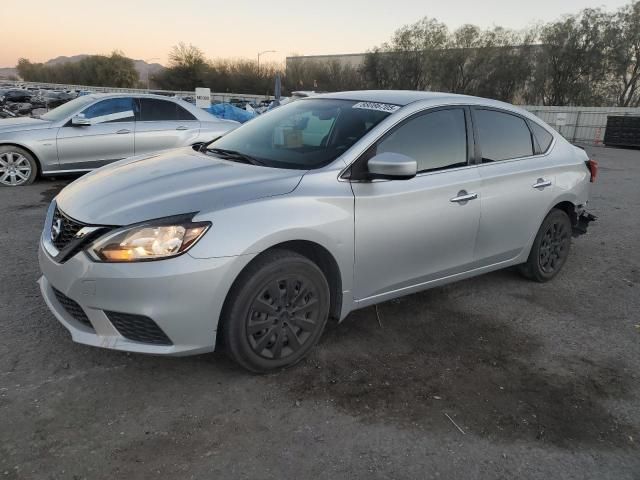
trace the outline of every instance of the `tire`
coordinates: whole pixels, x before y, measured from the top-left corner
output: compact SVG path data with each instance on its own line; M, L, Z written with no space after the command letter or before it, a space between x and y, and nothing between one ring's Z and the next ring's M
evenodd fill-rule
M226 301L221 320L222 343L228 355L243 367L253 372L262 373L293 365L306 356L322 335L329 314L330 302L329 286L323 273L315 263L303 256L289 250L273 250L259 257L243 271L234 284Z
M569 217L563 210L553 209L545 218L534 240L527 262L519 266L520 273L527 278L539 282L547 282L556 276L562 268L569 254L572 232L572 225Z
M38 166L36 161L30 153L23 149L15 146L6 145L0 147L0 187L7 186L12 187L32 184L37 176L38 170Z

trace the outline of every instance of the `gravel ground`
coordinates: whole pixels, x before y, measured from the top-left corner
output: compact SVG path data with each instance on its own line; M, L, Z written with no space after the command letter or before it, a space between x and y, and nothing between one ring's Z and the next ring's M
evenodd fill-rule
M512 270L502 271L379 305L382 327L372 307L352 314L341 325L331 325L309 359L291 370L265 376L249 375L218 353L180 359L133 355L77 345L44 305L38 290L37 244L47 204L66 182L45 180L27 188L0 189L0 246L3 253L0 280L0 478L93 479L103 478L352 479L504 478L575 479L640 479L640 237L640 151L592 148L592 154L601 164L601 175L592 192L591 211L600 217L587 235L574 240L572 253L563 271L553 282L542 285L525 281Z

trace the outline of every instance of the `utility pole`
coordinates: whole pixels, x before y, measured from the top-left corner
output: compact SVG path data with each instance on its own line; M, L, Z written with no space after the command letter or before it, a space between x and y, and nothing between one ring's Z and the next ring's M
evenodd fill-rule
M266 51L259 52L257 55L257 72L259 76L260 70L260 59L261 55L268 53L276 53L276 51L274 50L264 50Z
M150 83L149 72L149 68L146 69L146 74L147 92L151 91L150 90ZM160 58L159 58L153 57L155 58L145 59L144 62L148 64L149 62L154 61L160 60Z

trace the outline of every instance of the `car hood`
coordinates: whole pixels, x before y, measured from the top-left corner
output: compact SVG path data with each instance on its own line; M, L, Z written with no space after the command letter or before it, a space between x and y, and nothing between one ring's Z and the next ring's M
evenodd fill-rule
M16 131L22 131L45 128L49 128L51 126L52 122L40 119L27 117L18 117L16 118L0 119L0 133Z
M228 206L265 197L285 194L294 191L305 171L270 168L227 161L195 151L188 147L156 154L127 159L96 170L80 178L62 190L56 198L57 205L67 215L81 222L97 225L124 225L162 217L194 212L209 212Z

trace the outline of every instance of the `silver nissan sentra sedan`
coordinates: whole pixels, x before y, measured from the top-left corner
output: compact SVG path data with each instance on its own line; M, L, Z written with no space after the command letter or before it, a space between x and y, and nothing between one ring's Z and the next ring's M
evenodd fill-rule
M591 183L597 175L597 164L536 117L514 106L486 99L438 93L391 91L363 91L328 94L293 102L254 119L211 144L134 157L94 171L70 184L51 202L40 243L41 291L50 309L77 342L119 350L174 355L208 352L220 344L240 365L258 373L294 364L307 354L320 337L329 317L341 320L354 310L432 287L514 265L528 278L542 283L555 277L567 259L572 235L584 233L593 216L585 211Z
M218 119L207 112L179 99L147 94L92 94L79 97L50 111L38 118L25 117L0 120L0 186L20 186L32 183L38 175L56 175L89 171L112 162L139 154L147 153L209 141L237 127L239 122Z

